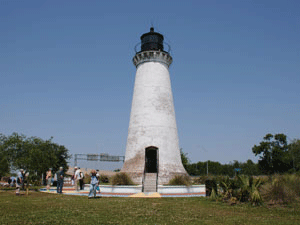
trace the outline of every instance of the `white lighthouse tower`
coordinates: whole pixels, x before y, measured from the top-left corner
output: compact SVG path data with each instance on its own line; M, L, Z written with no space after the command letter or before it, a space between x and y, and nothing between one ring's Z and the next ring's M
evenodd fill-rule
M164 37L160 33L154 32L154 28L150 28L150 32L146 33L141 36L141 51L137 52L133 58L133 62L136 67L136 73L130 120L125 158L125 162L121 171L129 174L136 183L145 185L148 183L156 188L158 184L166 184L176 175L187 175L187 173L182 165L178 137L171 85L169 71L169 67L172 62L172 58L168 52L164 51L164 47L163 43Z

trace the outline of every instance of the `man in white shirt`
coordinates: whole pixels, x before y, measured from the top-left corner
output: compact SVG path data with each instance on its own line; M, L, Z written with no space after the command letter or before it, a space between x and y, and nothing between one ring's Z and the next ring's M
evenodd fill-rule
M75 184L75 191L78 191L78 185L80 178L80 171L81 173L80 168L79 170L76 166L75 168L75 172L74 176Z

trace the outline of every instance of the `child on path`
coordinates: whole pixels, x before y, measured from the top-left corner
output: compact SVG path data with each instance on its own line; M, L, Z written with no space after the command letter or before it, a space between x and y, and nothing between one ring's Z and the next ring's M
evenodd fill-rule
M91 171L91 176L90 191L88 197L88 198L92 198L92 197L96 198L96 189L98 184L98 180L96 175L96 171L94 170Z

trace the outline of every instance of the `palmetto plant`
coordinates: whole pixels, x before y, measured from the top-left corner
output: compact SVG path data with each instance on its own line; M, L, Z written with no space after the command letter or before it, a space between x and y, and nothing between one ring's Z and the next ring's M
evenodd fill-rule
M228 177L226 177L220 180L219 185L221 191L220 192L222 196L222 199L226 201L232 199L237 199L241 202L250 202L256 205L260 204L262 201L261 195L260 194L259 189L262 183L260 179L255 179L255 178L243 175L240 175L233 179Z
M226 200L230 199L232 196L234 187L233 182L229 177L226 177L226 178L222 180L224 181L220 181L220 185L219 183L220 188L222 191L223 199Z
M260 194L259 189L262 183L260 179L254 179L251 175L251 177L243 175L239 175L241 176L237 176L240 185L239 196L239 200L242 202L247 202L249 201L255 205L257 205L261 203L262 201L261 195Z
M251 186L253 185L249 184L253 182L253 178L251 176L251 180L248 176L242 175L238 175L237 177L239 185L239 197L238 195L239 201L243 202L247 202L249 200L251 192Z
M210 199L212 200L216 200L218 196L217 192L214 187L211 192Z
M258 205L262 203L262 198L259 190L260 186L261 188L262 182L259 178L254 180L252 177L253 181L251 187L250 200L253 205Z
M238 193L239 186L237 182L237 179L233 179L228 177L223 177L219 182L219 186L222 193L223 199L224 200L228 200L232 198L237 196L237 191Z

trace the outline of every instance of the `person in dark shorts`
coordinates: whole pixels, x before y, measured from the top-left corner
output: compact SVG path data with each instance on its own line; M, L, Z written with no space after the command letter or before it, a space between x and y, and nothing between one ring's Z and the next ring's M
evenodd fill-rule
M59 171L57 173L57 193L62 194L63 184L64 178L64 174L63 167L60 167Z

